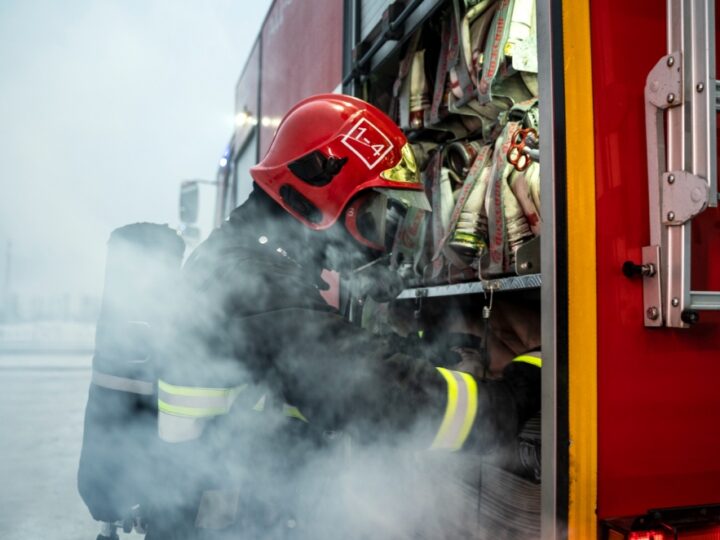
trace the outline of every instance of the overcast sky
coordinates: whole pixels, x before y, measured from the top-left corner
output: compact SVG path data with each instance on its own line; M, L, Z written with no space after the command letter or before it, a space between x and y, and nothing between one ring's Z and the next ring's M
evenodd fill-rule
M12 288L17 292L100 292L106 241L111 229L131 222L148 221L177 225L178 183L185 178L211 178L233 129L234 86L272 0L0 0L0 256L0 280L5 278L5 256L8 240L13 246Z

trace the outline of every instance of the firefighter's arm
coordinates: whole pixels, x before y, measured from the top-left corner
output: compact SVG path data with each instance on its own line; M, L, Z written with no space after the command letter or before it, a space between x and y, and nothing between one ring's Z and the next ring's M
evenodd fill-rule
M395 407L401 412L397 429L403 430L402 424L423 426L425 431L420 430L416 443L434 450L455 451L463 449L481 453L488 453L511 442L517 435L522 425L540 411L540 375L541 359L539 351L516 357L504 370L501 378L489 380L480 379L462 371L429 365L425 362L417 362L416 373L408 378L399 378L396 401L405 401L405 407ZM405 362L399 358L392 358L390 363Z
M541 357L539 352L532 352L515 358L504 370L501 378L492 380L477 380L467 373L436 367L446 382L446 405L443 418L430 448L454 451L463 448L485 452L490 452L495 448L509 442L517 435L522 425L540 410L540 379Z
M350 427L363 438L410 437L413 443L446 450L473 448L481 452L488 451L516 436L521 425L540 409L540 354L530 354L519 357L506 368L501 379L489 381L477 380L468 373L436 367L426 360L390 348L386 342L368 334L330 314L299 313L275 314L273 320L277 324L289 316L281 325L290 335L301 336L300 341L288 342L272 355L276 375L281 381L286 399L300 410L310 423L315 423L325 429L343 429Z

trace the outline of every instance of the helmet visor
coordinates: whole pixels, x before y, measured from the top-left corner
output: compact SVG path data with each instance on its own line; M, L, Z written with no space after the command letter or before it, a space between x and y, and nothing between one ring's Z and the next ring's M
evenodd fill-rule
M420 184L420 176L412 147L408 142L402 147L401 154L401 159L395 166L380 173L380 177L389 181L407 184Z
M425 193L422 189L422 184L414 153L411 144L408 143L403 146L401 153L401 160L397 165L380 173L380 177L389 181L406 185L395 189L384 187L375 189L384 194L389 198L398 201L407 207L415 207L427 211L431 211L431 206ZM412 186L416 189L407 189Z

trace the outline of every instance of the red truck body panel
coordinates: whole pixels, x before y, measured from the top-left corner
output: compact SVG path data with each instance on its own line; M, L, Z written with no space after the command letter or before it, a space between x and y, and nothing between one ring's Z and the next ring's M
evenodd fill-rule
M257 40L254 45L247 60L243 71L238 81L236 88L235 110L237 114L244 112L256 120L259 115L259 88L260 66L260 40ZM242 125L238 126L235 132L234 144L236 152L243 147L248 137L253 131L254 126L251 122L247 122Z
M591 20L594 128L595 151L597 271L598 480L597 511L599 518L645 514L650 508L720 503L720 312L701 312L701 322L690 329L644 328L642 281L625 278L621 271L624 260L641 261L641 248L649 244L648 188L643 89L648 72L666 52L666 14L663 0L597 0L590 2ZM308 95L336 90L342 79L343 37L343 1L325 0L275 0L236 89L237 113L245 109L259 121L259 158L267 152L278 122L292 105ZM693 221L693 290L720 290L720 210L712 208ZM235 133L236 151L250 132L247 125ZM337 304L336 286L327 297L330 303Z
M343 2L335 0L313 0L310 7L307 2L299 0L275 0L262 30L261 113L263 118L279 120L296 103L303 98L318 93L332 92L342 81ZM267 151L275 131L274 126L265 126L261 125L259 146L261 158Z
M598 335L598 517L643 514L650 508L715 503L720 503L720 390L720 318L718 312L701 312L701 323L689 329L644 328L642 281L624 278L620 268L625 260L641 261L641 248L649 243L648 191L643 94L646 75L666 51L665 2L647 1L599 0L591 3L596 186ZM720 215L715 208L693 222L693 290L720 290Z

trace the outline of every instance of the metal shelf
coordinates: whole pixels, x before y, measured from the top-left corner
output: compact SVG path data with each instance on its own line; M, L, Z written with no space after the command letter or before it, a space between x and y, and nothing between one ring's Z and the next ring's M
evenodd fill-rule
M528 289L535 289L541 286L541 274L529 274L521 276L513 276L495 279L444 285L413 288L406 289L397 296L397 300L476 294L482 293L492 290L495 292Z

